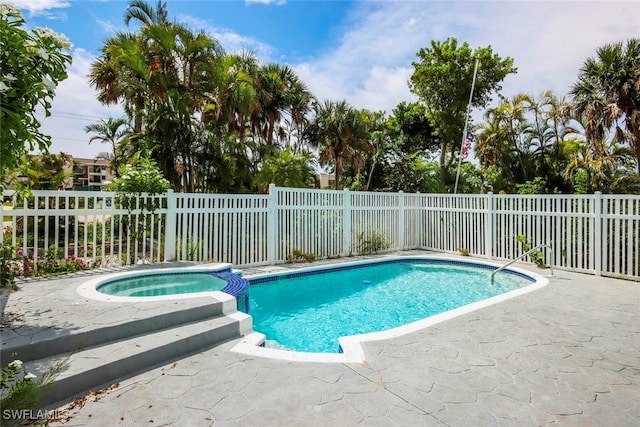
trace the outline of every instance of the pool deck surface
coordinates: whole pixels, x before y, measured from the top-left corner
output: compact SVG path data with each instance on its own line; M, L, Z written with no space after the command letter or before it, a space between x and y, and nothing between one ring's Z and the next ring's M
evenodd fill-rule
M118 387L88 399L85 405L66 411L66 426L161 425L190 426L547 426L640 426L640 283L558 271L546 287L401 337L365 343L365 364L290 362L246 355L229 351L238 341L229 342L118 381ZM82 299L74 290L81 282L100 273L56 279L22 283L21 290L2 297L2 341L28 336L32 339L108 323L112 316L138 317L161 308L155 305L131 305L111 311L107 304ZM246 276L310 265L245 268ZM517 264L538 274L542 272L528 265ZM411 251L402 254L419 255L428 253Z

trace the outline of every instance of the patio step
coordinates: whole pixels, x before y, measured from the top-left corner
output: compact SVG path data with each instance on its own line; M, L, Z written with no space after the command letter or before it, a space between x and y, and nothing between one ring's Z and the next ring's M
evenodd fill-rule
M49 334L49 336L39 336L37 340L32 340L26 333L23 339L4 343L0 349L0 359L3 365L14 359L15 355L24 362L44 358L55 354L68 353L81 349L130 337L136 335L163 329L182 324L207 319L221 315L230 310L225 308L223 302L211 300L190 300L186 303L177 304L174 308L166 307L163 311L140 318L133 319L122 316L125 320L111 322L107 325L99 326L78 331L72 330L65 334ZM116 310L127 309L122 306L114 309Z
M87 392L96 387L116 382L116 380L170 361L241 336L246 333L250 317L240 312L216 317L145 333L88 348L75 352L54 355L25 363L26 370L39 376L58 362L64 362L62 370L53 383L53 388L44 393L40 402L42 408L48 407L55 403L64 403L76 395Z

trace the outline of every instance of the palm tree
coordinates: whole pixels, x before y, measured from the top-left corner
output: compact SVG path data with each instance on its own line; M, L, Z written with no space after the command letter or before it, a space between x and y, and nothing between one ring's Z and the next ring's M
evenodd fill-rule
M124 101L124 109L128 116L134 118L133 132L142 132L143 123L142 122L145 98L148 91L147 78L150 68L145 55L140 34L119 33L105 41L101 50L101 55L92 63L89 78L91 85L98 89L98 100L105 105L111 105Z
M497 109L488 109L484 116L485 121L476 126L476 143L474 147L475 156L479 159L481 167L487 167L496 166L502 163L502 158L505 151L503 146L507 145L506 140L505 129Z
M120 167L123 159L120 154L119 145L123 139L130 134L130 130L126 127L128 122L126 119L122 118L114 119L109 117L106 121L102 119L98 122L85 126L85 132L92 132L96 134L91 137L89 143L96 141L109 144L111 145L112 155L108 160L110 160L110 167L113 171L116 177L120 177ZM125 129L121 129L124 125Z
M315 98L308 88L305 83L300 80L296 75L290 82L289 89L287 93L287 103L291 120L290 119L289 145L291 142L291 133L295 132L297 138L295 151L299 152L305 151L301 145L304 128L308 122L307 115L310 112L312 103Z
M614 140L606 142L597 151L594 146L585 142L583 138L569 138L566 143L566 150L569 156L569 161L563 172L563 177L569 182L575 183L577 176L581 173L585 174L589 191L616 192L637 192L640 179L637 175L630 173L633 156L633 151L627 147L622 146Z
M158 1L155 9L146 2L138 0L132 0L129 4L125 13L125 24L128 25L132 19L139 21L144 26L148 26L161 24L164 25L168 24L168 11L165 2Z
M319 148L320 152L319 160L322 166L332 163L335 171L335 188L339 189L341 175L344 169L345 162L349 162L355 173L359 173L364 165L364 158L363 153L372 151L372 147L369 141L369 133L360 112L349 105L344 101L325 100L323 104L315 103L314 108L315 116L306 129L304 136L311 146Z
M282 122L285 115L290 116L293 124L299 125L304 122L304 115L308 111L312 97L311 94L295 73L289 66L273 63L262 66L258 69L255 80L256 93L258 104L252 117L254 127L264 139L268 147L273 146L276 135L276 126Z
M258 67L258 59L249 52L243 52L239 54L227 54L220 56L214 65L216 69L213 73L215 80L215 98L205 107L203 121L211 123L210 127L218 127L226 126L229 133L236 133L240 141L245 139L249 118L257 107L257 96L254 82Z
M607 136L613 131L613 136L618 142L627 143L634 150L637 169L640 173L640 39L628 39L626 45L621 42L602 46L596 50L596 57L587 59L580 71L577 82L573 86L570 93L573 97L575 111L585 124L585 133L588 143L594 146L594 150L604 153Z

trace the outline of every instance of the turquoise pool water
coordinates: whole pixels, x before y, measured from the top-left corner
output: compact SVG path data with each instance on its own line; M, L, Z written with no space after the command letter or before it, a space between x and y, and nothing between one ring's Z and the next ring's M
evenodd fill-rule
M339 353L339 337L387 330L522 287L532 281L518 275L506 273L496 274L494 286L489 282L493 269L466 263L419 262L413 261L370 265L338 271L288 278L262 283L249 279L252 284L250 291L250 304L254 330L266 335L268 346L285 348L297 351Z
M216 291L220 291L227 285L227 281L221 278L216 277L209 273L173 273L169 274L140 275L142 276L119 279L101 285L96 289L102 293L118 296L131 296L135 297L144 296L160 296L199 292Z

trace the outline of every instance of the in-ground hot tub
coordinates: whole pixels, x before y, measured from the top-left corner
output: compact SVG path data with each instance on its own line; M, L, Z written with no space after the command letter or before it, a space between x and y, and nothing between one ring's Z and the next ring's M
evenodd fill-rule
M248 296L249 282L233 271L230 264L214 264L179 268L165 268L110 274L88 281L78 287L78 293L85 297L101 301L122 302L132 302L165 300L191 298L207 295L220 299L226 299L225 295L229 295L237 299L237 309L246 313L250 310Z

